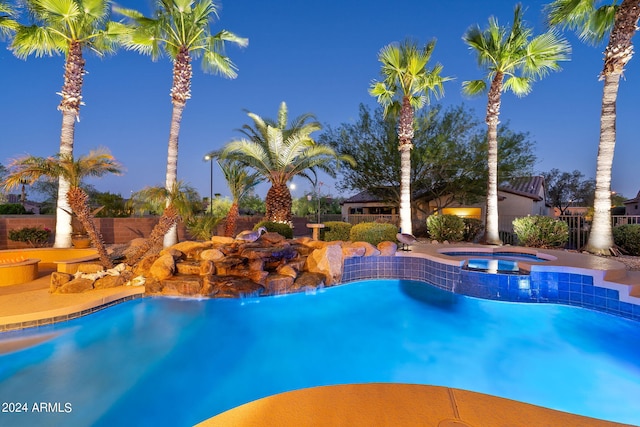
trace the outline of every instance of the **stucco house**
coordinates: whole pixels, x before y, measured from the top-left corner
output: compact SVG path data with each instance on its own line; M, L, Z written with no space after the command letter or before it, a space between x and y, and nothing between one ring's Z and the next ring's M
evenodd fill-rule
M553 214L553 210L546 198L546 185L542 176L516 178L499 186L498 193L500 222L506 224L503 229L510 229L512 220L517 217L521 217L529 215L543 215L548 216ZM446 204L441 200L418 200L414 201L417 206L413 211L412 215L415 227L419 227L424 224L428 215L437 212L484 220L486 208L486 200L473 204L465 204L447 201L446 207L438 208ZM366 191L364 191L342 202L342 215L344 220L350 222L357 222L349 219L350 216L369 215L390 215L397 218L397 207L384 202Z
M635 198L624 201L623 203L625 207L625 214L628 215L640 215L640 190Z

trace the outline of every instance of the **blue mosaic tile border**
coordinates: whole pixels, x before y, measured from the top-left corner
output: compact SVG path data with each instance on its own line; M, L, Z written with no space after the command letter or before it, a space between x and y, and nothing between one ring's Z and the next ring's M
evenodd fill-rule
M447 291L474 297L504 301L534 303L553 303L577 306L604 312L635 320L640 320L640 305L620 301L618 290L595 286L593 276L587 275L559 272L532 271L529 275L497 274L466 270L459 266L440 263L429 259L416 257L384 257L355 257L344 260L343 282L380 278L393 278L422 281Z

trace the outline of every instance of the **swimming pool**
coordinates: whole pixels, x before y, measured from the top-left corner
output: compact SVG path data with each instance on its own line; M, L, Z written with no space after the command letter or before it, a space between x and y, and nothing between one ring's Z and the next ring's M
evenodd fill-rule
M242 300L186 300L159 298L131 301L74 321L5 336L11 338L56 332L58 336L31 348L0 356L0 402L57 402L63 410L68 402L71 412L13 414L0 412L1 425L42 425L43 421L68 425L191 425L237 405L268 395L311 386L348 383L395 382L441 385L481 392L584 415L633 424L640 424L640 405L636 405L640 389L640 329L637 322L579 308L544 304L519 304L476 299L446 292L420 282L395 280L374 280L330 288L308 295L301 294Z

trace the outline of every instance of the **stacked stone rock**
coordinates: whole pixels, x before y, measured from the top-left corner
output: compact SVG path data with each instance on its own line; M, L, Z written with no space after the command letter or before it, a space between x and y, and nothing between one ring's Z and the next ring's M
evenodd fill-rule
M133 270L129 269L123 271L117 284L112 280L111 284L119 286L135 278L144 277L145 293L152 295L168 295L227 298L276 295L313 290L326 286L332 286L341 282L345 258L377 255L394 256L398 246L392 242L382 242L377 247L365 242L324 242L303 238L288 240L276 233L268 232L255 242L247 243L224 237L215 236L208 242L181 242L156 254L143 258ZM93 284L81 274L75 276L53 273L51 291L62 293L82 291L105 286L97 279ZM96 270L89 266L81 266L79 271Z

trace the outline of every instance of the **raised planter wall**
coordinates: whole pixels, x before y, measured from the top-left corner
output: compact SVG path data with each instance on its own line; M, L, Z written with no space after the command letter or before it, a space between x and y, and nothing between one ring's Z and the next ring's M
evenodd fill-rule
M10 263L0 263L0 287L24 283L36 279L38 274L38 267L39 259L26 259L20 262Z

